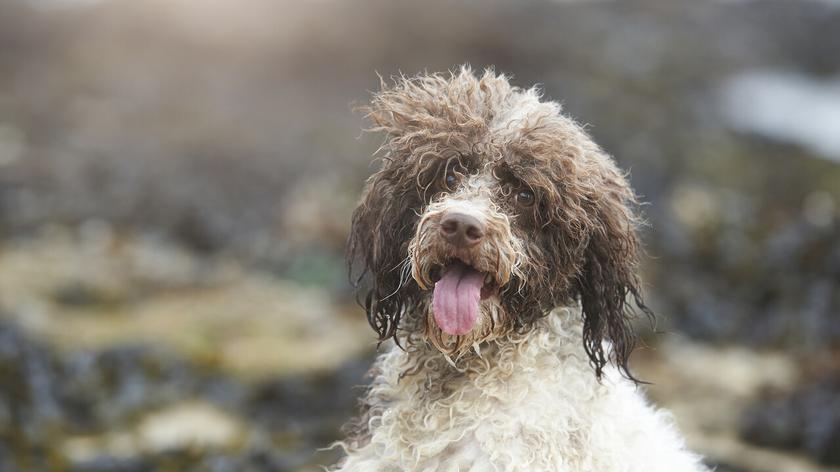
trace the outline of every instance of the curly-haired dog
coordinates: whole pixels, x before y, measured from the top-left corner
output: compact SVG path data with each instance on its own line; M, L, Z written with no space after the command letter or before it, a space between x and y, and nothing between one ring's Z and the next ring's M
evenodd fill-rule
M381 339L396 342L376 360L362 415L352 426L349 439L342 443L348 454L336 468L345 471L703 471L700 460L688 451L666 415L649 406L636 388L627 363L635 339L630 327L631 303L649 314L641 298L636 270L639 248L634 194L612 160L553 102L541 101L538 90L512 87L505 76L488 71L478 78L466 67L448 76L428 75L402 80L376 94L367 110L376 130L386 134L382 167L369 179L361 203L354 212L349 247L350 262L359 268L368 320Z

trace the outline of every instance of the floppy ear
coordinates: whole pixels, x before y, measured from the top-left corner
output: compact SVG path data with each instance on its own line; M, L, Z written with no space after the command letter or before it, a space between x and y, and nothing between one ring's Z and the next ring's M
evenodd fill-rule
M596 176L595 195L590 195L590 218L593 225L584 254L581 269L576 281L584 318L583 334L584 346L599 379L608 361L613 361L623 375L637 382L629 370L628 361L637 339L630 323L633 313L632 303L650 318L654 315L643 302L637 270L640 248L636 232L637 218L634 213L636 202L635 196L624 178L607 156L597 156L601 169ZM612 346L605 351L604 341L608 341Z
M410 268L407 264L408 249L407 245L415 225L415 214L409 208L415 197L406 194L405 186L395 179L399 176L399 171L386 164L383 168L368 179L361 202L353 213L351 227L347 245L347 254L351 280L357 289L360 303L365 310L370 325L378 334L380 341L395 336L402 314L415 306L419 297L419 290L408 272Z
M347 248L350 276L371 326L377 333L381 341L395 336L401 317L419 302L419 289L410 275L408 262L408 245L416 225L417 214L411 209L419 204L414 179L415 171L406 157L411 154L416 136L420 131L412 114L423 108L411 102L418 86L405 79L392 87L382 82L380 91L374 94L369 105L358 107L357 111L362 111L373 126L366 131L382 133L386 140L377 152L383 154L382 167L368 179L361 201L353 213Z

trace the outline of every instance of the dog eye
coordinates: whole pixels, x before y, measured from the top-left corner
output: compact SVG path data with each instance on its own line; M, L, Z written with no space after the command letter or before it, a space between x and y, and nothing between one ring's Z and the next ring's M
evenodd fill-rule
M535 197L532 191L525 189L519 191L516 195L516 203L524 207L529 207L533 205L535 201Z
M458 182L458 180L457 176L453 173L448 173L445 177L445 184L448 190L454 190Z

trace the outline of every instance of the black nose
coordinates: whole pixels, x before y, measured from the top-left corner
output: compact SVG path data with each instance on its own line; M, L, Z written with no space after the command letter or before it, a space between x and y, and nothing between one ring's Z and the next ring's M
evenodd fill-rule
M440 233L449 243L457 247L464 248L476 245L483 239L485 233L483 224L477 218L461 213L448 213L441 218L440 227Z

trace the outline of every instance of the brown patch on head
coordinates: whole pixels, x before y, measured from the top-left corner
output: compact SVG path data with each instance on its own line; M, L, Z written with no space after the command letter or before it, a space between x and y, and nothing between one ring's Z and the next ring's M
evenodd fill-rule
M580 302L584 315L584 347L599 377L610 357L628 377L627 363L635 339L629 324L630 308L626 301L629 295L645 313L649 313L641 300L636 268L639 247L636 235L635 196L610 158L553 102L539 102L539 92L511 87L506 77L487 71L478 78L466 67L448 76L430 75L398 80L393 87L384 86L366 110L374 125L372 130L385 133L383 165L368 181L361 203L354 213L349 246L350 261L362 269L356 280L362 283L369 322L383 340L396 335L398 326L413 332L424 332L426 339L445 352L462 356L472 344L515 330L523 330L554 307ZM435 282L435 267L445 266L455 258L490 276L497 285L498 296L481 300L481 316L470 333L453 337L440 330L431 314L431 288ZM438 232L441 216L455 207L480 219L487 235L469 249L452 247ZM602 341L611 341L612 349L605 352Z

